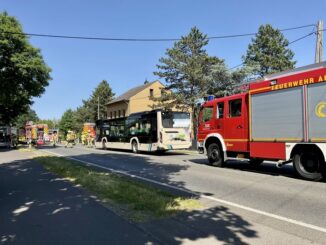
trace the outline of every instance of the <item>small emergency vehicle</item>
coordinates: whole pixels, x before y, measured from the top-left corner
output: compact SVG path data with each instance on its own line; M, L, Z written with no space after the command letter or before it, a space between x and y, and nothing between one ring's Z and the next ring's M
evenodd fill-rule
M5 126L0 126L0 147L4 147L11 148L16 147L18 143L17 139L17 135L18 131L15 127Z
M251 164L258 165L265 160L278 161L278 166L293 162L295 172L301 177L308 180L320 180L325 175L326 139L326 62L315 64L267 76L260 80L247 84L248 91L243 93L217 99L213 99L202 104L199 115L197 145L200 151L206 153L210 164L221 167L229 157L248 158Z

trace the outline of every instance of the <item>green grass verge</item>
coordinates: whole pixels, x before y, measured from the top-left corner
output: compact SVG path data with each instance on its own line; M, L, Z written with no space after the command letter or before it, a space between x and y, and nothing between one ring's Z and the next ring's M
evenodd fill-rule
M149 219L165 217L172 215L184 210L192 210L202 208L198 200L174 195L164 190L159 189L131 179L111 173L103 172L90 167L85 166L73 161L63 158L51 156L42 156L34 158L39 162L49 171L67 179L81 186L91 193L94 194L103 202L110 205L115 211L135 221L145 221Z

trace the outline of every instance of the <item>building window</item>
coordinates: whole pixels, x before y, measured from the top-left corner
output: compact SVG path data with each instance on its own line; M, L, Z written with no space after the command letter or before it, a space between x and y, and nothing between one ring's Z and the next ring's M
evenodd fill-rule
M115 110L114 113L114 118L116 118L117 114Z
M111 110L110 115L111 120L112 118L113 115L111 114L113 114Z
M127 116L125 114L125 110L123 110L123 117Z
M121 116L121 111L119 109L118 114L119 119Z
M150 98L153 98L154 96L154 89L150 89L149 93L150 91Z

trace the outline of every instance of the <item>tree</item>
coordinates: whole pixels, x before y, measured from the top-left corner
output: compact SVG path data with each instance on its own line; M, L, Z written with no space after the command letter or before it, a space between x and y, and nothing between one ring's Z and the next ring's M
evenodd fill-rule
M292 60L295 54L288 48L289 44L288 40L284 36L278 29L274 29L271 25L267 24L268 25L261 25L256 36L252 39L252 43L248 47L246 55L243 58L244 64L249 67L254 67L253 71L255 76L262 77L268 74L279 72L289 69L293 69L296 62Z
M88 100L83 101L83 106L77 109L77 116L79 121L82 120L82 123L87 122L94 122L98 119L100 119L106 118L106 114L107 112L106 108L106 104L111 101L114 95L111 88L106 80L103 80L95 89L92 94ZM98 117L98 105L99 107L99 118Z
M93 113L90 109L85 106L82 106L78 107L75 114L76 118L76 122L78 129L79 132L82 131L83 125L86 122L94 122L92 118L93 118Z
M50 78L50 69L45 63L39 49L35 48L30 44L28 39L23 33L22 28L18 21L13 17L9 16L6 12L0 13L0 96L0 119L3 123L10 124L19 115L28 111L29 107L32 103L32 97L38 97L44 92Z
M49 129L56 128L57 128L59 124L58 120L54 119L40 119L42 120L38 120L37 123L38 124L47 124Z
M76 113L71 109L69 109L65 111L60 120L59 127L60 131L64 134L66 134L68 130L73 130L78 131L80 130L78 127L76 120Z
M212 83L217 77L226 72L224 61L216 57L209 56L204 48L208 43L207 36L201 33L198 28L193 27L187 36L182 37L180 41L174 43L173 48L167 49L165 57L159 59L160 64L157 65L158 71L153 74L165 79L166 85L166 89L170 92L163 93L159 102L165 104L165 108L171 108L175 107L179 109L186 110L190 108L193 113L198 100L207 95L208 91L211 87Z
M35 122L39 121L39 119L35 111L33 110L29 107L26 113L22 114L21 114L16 118L14 123L13 124L18 128L24 128L26 124L26 122L31 121Z

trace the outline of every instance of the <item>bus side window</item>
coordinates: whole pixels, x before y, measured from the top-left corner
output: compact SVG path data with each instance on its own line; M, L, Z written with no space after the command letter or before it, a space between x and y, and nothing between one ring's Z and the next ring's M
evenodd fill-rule
M132 118L128 118L127 123L127 128L128 134L132 136L136 134L137 130L136 125L137 127L136 122L136 118L134 117L130 117Z
M110 136L110 132L109 129L106 129L105 132L105 136Z

